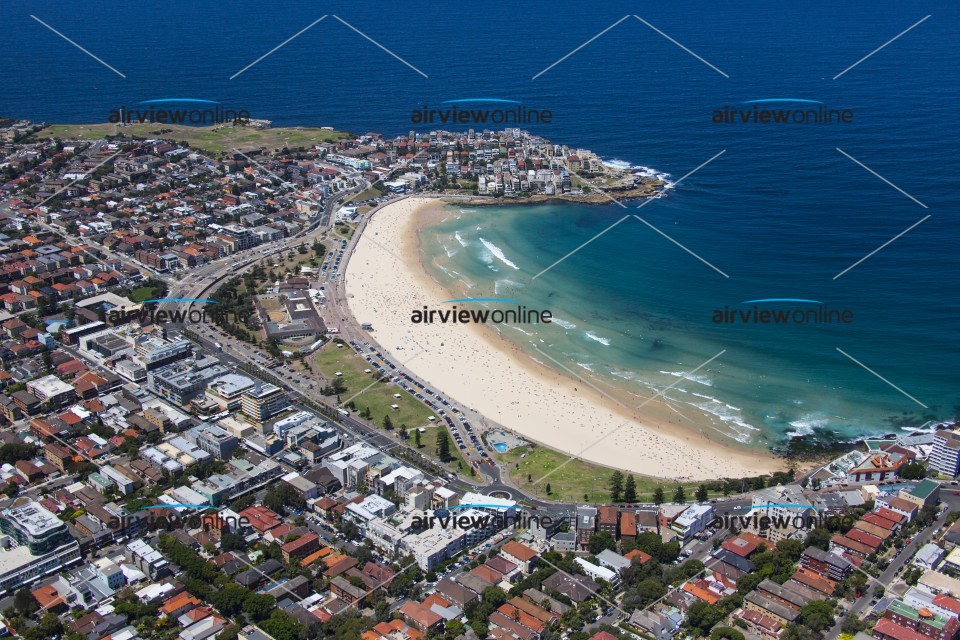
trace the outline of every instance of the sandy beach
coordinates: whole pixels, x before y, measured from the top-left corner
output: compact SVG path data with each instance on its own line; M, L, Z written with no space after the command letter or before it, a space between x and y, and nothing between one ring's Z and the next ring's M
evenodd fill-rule
M356 322L370 322L374 325L373 339L392 357L433 388L464 407L468 407L524 437L588 461L649 476L682 480L700 480L724 477L756 476L785 468L784 462L770 454L740 449L710 439L698 432L696 426L667 421L662 403L653 402L637 410L541 364L489 328L470 324L413 324L410 312L421 307L442 308L441 302L455 297L427 274L420 261L418 228L445 215L441 200L409 198L391 204L376 212L368 223L346 268L345 285L349 307Z

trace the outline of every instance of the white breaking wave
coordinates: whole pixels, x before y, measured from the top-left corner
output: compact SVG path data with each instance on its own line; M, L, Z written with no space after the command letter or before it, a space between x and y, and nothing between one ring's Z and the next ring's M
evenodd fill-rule
M721 402L719 399L709 395L692 392L692 395L712 401ZM732 410L737 411L741 411L741 409L732 405L726 404L725 406Z
M469 244L460 236L459 232L455 232L454 236L455 236L456 240L459 242L462 247L465 247Z
M688 372L680 371L675 372L667 371L658 371L662 374L686 379L703 385L712 387L715 383L708 376L700 374L688 374Z
M577 362L576 364L581 367L593 373L595 372L594 365L592 365L588 363Z
M610 340L606 338L600 336L590 331L585 332L586 337L590 339L600 343L606 346L610 346Z
M814 434L816 428L826 427L829 423L827 418L813 414L809 414L789 423L794 429L786 434L789 436L795 436L810 435Z
M601 159L601 162L605 165L616 168L621 169L627 169L634 168L632 164L626 161L618 159L606 160Z
M715 399L711 399L707 402L697 403L690 403L701 410L716 417L722 421L725 426L732 429L733 434L728 434L736 440L745 443L751 441L751 433L760 429L755 427L744 421L739 409Z
M505 265L519 271L519 267L514 263L508 259L500 248L492 243L480 237L480 241L490 252L492 254Z
M576 325L572 322L571 322L553 316L551 322L560 326L565 329L570 330L575 329Z
M656 178L668 183L672 186L669 173L659 171L653 168L642 165L635 165L623 160L617 159L605 160L600 161L605 165L616 169L627 170L632 170L633 174L647 178Z

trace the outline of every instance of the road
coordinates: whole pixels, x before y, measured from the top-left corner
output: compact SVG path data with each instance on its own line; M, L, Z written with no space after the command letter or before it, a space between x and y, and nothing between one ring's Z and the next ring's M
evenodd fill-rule
M212 294L226 279L238 276L278 254L326 237L334 224L333 213L342 201L369 188L370 184L357 173L350 173L345 177L357 180L357 185L326 200L320 211L308 226L296 234L265 247L256 248L171 276L98 245L96 251L123 263L147 271L168 285L168 298L202 299ZM550 515L556 518L568 518L575 512L575 505L560 504L529 496L502 478L500 468L489 458L481 456L479 443L460 451L475 465L483 480L482 489L457 477L450 482L460 491L481 491L502 493L539 511L541 515ZM337 278L328 281L327 302L334 317L340 315L341 337L348 341L372 341L371 334L359 329L359 319L352 318L343 284L343 274L350 256L370 216L366 214L348 242ZM243 363L262 368L256 357L256 349L237 341L211 326L191 325L190 329L198 333L206 351L216 355L224 364L235 367ZM349 416L339 421L346 432L386 452L405 445L385 432ZM292 377L279 371L268 371L270 375L284 379L283 386L293 398L307 398L317 402L315 388L320 380ZM493 426L488 419L463 406L461 410L479 435L484 425ZM66 237L58 230L41 222L41 227L62 238L72 245L78 244L76 240ZM184 307L182 302L163 302L158 308L169 311ZM184 326L172 324L169 329L175 333ZM413 374L398 365L398 372Z

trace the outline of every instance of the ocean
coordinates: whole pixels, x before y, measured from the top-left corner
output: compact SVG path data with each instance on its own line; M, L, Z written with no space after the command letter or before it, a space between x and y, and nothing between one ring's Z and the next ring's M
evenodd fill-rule
M292 2L266 8L262 3L200 4L183 1L137 5L106 1L93 6L22 2L6 11L2 34L0 115L50 122L105 122L111 110L161 98L209 99L283 126L304 125L395 135L438 128L412 123L413 111L471 97L518 100L530 109L550 109L552 122L526 127L558 143L591 150L611 162L647 167L677 180L722 151L721 155L647 206L553 204L470 209L425 234L435 276L448 279L441 266L470 280L470 295L495 295L554 310L559 322L508 337L620 392L647 396L662 389L675 409L705 415L718 437L778 449L791 439L842 441L914 427L960 414L956 373L960 319L960 259L956 251L960 148L956 131L960 8L949 2L664 3L642 8L633 3L546 2L425 5ZM851 122L821 125L713 122L717 110L752 110L751 100L807 100L850 113ZM809 300L853 314L845 325L732 325L713 322L715 311L821 307L812 303L743 303L783 298ZM631 217L534 280L535 275L620 219L636 213L650 225ZM40 19L124 75L100 64L40 24ZM914 24L915 28L847 71L856 62ZM323 16L328 16L242 72L234 75ZM836 276L913 225L912 229L842 275ZM679 377L725 351L688 381Z

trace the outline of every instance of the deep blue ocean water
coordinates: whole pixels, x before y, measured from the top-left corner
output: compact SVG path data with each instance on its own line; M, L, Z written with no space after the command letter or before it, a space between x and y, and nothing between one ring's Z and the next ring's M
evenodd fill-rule
M0 30L0 115L56 122L103 122L111 109L145 100L174 97L216 100L281 125L312 125L395 136L411 130L412 109L470 96L512 99L555 113L553 123L529 128L555 141L593 150L605 158L656 168L678 178L724 149L721 157L639 212L646 220L729 275L725 278L636 220L624 223L543 276L526 293L531 300L559 291L569 299L554 304L572 314L594 311L581 322L609 332L610 345L582 342L579 354L630 372L688 371L722 349L729 350L709 371L714 387L706 394L740 410L738 418L759 430L758 440L775 445L788 435L812 432L841 439L891 431L891 415L916 425L957 415L960 402L955 372L960 324L960 259L957 254L960 147L957 134L960 10L954 2L684 2L641 5L626 2L438 3L197 3L181 1L131 4L107 1L92 5L29 1L6 7ZM614 204L591 207L562 205L503 211L487 232L527 279L629 212ZM854 324L844 327L721 327L709 322L710 310L759 298L809 298L854 311ZM855 113L852 124L787 126L711 123L714 109L769 98L803 98ZM541 71L626 15L636 14L719 68L725 77L631 16L533 81ZM31 13L125 74L120 77L34 21ZM926 15L928 20L839 78L833 77ZM929 214L930 218L837 280L835 275ZM234 74L326 13L322 21L231 81ZM839 347L923 403L926 409L841 355ZM839 147L920 201L919 205L836 151ZM334 14L428 75L423 77L334 18ZM555 354L574 359L570 344L558 340Z

